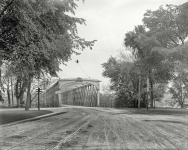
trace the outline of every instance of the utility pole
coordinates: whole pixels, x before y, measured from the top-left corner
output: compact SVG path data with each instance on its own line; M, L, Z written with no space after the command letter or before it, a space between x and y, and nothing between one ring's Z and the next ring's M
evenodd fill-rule
M39 82L40 74L38 74L38 92L37 90L38 94L38 110L40 110L40 91Z
M139 76L138 83L139 81L138 86L138 109L140 109L140 95L141 83L141 78L139 73Z
M37 91L38 93L38 110L40 110L40 89L39 87Z
M148 111L148 107L149 95L149 77L147 75L147 109Z

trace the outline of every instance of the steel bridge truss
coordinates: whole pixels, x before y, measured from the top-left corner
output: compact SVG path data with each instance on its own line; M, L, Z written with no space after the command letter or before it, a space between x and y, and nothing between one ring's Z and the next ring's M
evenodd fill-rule
M97 97L98 91L96 87L94 85L90 84L91 85L88 85L74 89L70 91L63 93L62 94L62 103L65 104L72 105L76 105L92 107L96 107L97 105Z
M55 93L58 94L59 100L59 105L67 104L68 105L75 105L92 107L96 107L100 105L99 98L100 95L99 90L99 80L90 79L86 79L76 78L78 79L60 80L60 84L59 86L60 90Z

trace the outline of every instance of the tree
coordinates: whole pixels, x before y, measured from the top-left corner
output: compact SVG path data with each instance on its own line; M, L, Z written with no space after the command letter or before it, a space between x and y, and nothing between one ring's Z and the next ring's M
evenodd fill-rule
M134 107L136 103L136 99L135 99L137 92L137 84L138 78L134 78L136 77L134 71L131 70L133 70L134 62L134 57L129 53L130 54L125 54L121 53L119 58L117 58L111 57L107 62L102 64L103 68L104 68L103 75L104 76L110 78L111 83L110 88L115 91L117 96L116 99L116 106L119 107L125 106L128 107Z
M74 14L74 9L76 8L76 4L72 1L50 0L52 1L42 0L13 0L11 1L2 1L0 4L2 11L0 17L0 46L1 44L0 50L2 54L2 59L6 60L11 62L12 71L17 77L19 81L24 76L23 85L26 85L27 89L29 89L33 78L38 78L43 70L45 72L53 76L58 74L55 72L59 71L59 64L68 61L73 53L80 54L75 50L82 50L86 47L92 47L95 41L87 41L81 38L77 34L77 28L76 23L84 24L85 20L81 18L72 17L67 15L66 12L70 12ZM28 92L26 103L26 110L29 110L30 92ZM24 91L25 86L22 90Z
M20 104L24 104L23 98L24 96L24 92L26 91L27 85L27 80L26 82L27 78L26 79L24 75L22 76L17 77L15 85L15 94L17 102L17 106L20 107Z
M182 48L186 46L181 46L179 45L184 45L187 37L188 37L188 27L187 29L188 21L188 8L188 3L179 6L171 5L166 5L166 7L161 6L158 10L154 11L148 10L144 15L144 16L143 20L144 24L156 38L156 39L160 45L161 46L155 47L153 48L152 52L156 51L155 52L155 55L158 51L165 59L164 59L168 64L172 64L167 66L171 69L171 75L177 72L175 68L177 59L178 60L183 61L187 61L187 52L184 48L184 53L183 53L179 50L177 50ZM156 73L159 75L160 72Z
M109 84L105 85L103 83L102 88L102 92L100 96L100 102L102 105L100 106L113 107L115 106L115 93L114 95L115 92L110 89L110 85Z
M166 7L161 6L158 10L154 11L148 10L144 15L143 21L144 25L136 26L134 30L127 33L126 34L124 41L125 46L130 46L133 50L133 54L137 56L137 59L140 59L145 66L140 69L144 69L148 74L149 81L151 90L151 101L153 101L153 85L156 80L154 72L157 73L157 78L161 80L166 78L166 81L170 80L173 70L173 65L169 64L173 61L167 61L163 54L159 53L153 51L153 49L158 48L172 48L185 43L188 34L187 31L187 8L187 4L179 6L171 5L166 5ZM162 63L166 67L161 70Z
M161 6L155 11L147 10L147 11L144 15L143 22L144 24L156 38L157 40L161 45L161 47L166 48L170 48L175 47L179 45L184 44L185 40L188 35L187 24L188 19L187 10L186 8L188 4L185 4L185 6L179 5L181 6L171 5L166 5L166 7Z
M130 31L125 34L124 43L125 47L130 48L135 58L134 62L129 64L120 62L113 58L110 58L107 63L104 63L103 66L105 69L103 73L104 76L111 78L112 87L117 93L120 92L118 96L121 104L121 99L125 98L126 99L134 98L126 94L127 91L133 95L140 95L141 99L145 100L145 98L149 99L149 92L151 100L150 103L152 108L153 106L154 100L159 100L164 93L164 83L168 83L173 78L176 71L175 66L177 58L173 59L178 56L180 60L182 53L177 55L171 50L179 45L184 45L188 34L187 29L188 17L187 13L188 3L179 6L171 5L166 5L166 7L161 6L158 10L154 11L149 10L144 14L143 23L145 24L141 25L135 26L134 30ZM132 84L128 84L127 79L134 79ZM184 61L188 61L187 56L183 56ZM160 51L164 52L167 48L167 54ZM184 53L188 53L185 49L184 49ZM124 84L130 85L132 86L124 86ZM126 68L125 70L121 68Z
M155 106L155 102L158 101L159 102L163 99L161 98L165 98L164 97L165 92L166 94L167 84L163 83L158 83L154 85L154 90L153 88L154 92L153 90L154 96L153 94L154 98L153 96L154 102L154 108Z
M14 101L13 103L13 98L11 98L11 96L13 97L12 91L13 93L13 89L12 85L13 87L12 75L9 69L9 64L8 62L4 62L1 67L1 82L2 84L0 88L4 91L6 91L8 100L8 103L9 107L12 103L13 106Z
M169 90L170 93L174 95L173 96L172 98L176 101L174 102L178 102L182 109L184 107L185 99L186 98L188 98L188 76L187 63L186 65L180 62L177 62L176 71L174 77L173 81L172 79L172 84Z
M0 102L4 103L4 100L2 96L2 92L0 88Z
M151 32L147 32L144 26L140 25L138 26L136 26L134 30L126 33L124 41L125 46L128 47L132 48L133 56L134 54L140 64L138 68L137 66L137 74L139 77L142 73L146 78L147 80L145 81L149 80L150 81L145 83L149 83L147 85L147 94L149 94L149 85L151 89L151 107L153 107L153 87L154 81L152 78L153 71L155 66L158 66L158 61L160 60L155 59L155 55L152 55L151 52L152 48L158 46L159 46L159 44L155 37L153 36ZM150 82L150 86L149 84Z

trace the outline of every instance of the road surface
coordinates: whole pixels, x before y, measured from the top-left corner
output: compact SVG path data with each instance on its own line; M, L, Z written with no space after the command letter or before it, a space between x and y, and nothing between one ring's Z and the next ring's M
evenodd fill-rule
M128 149L132 150L141 149L145 150L148 149L175 149L173 150L182 149L188 149L188 119L186 115L183 116L179 115L170 115L136 114L129 113L129 110L114 109L112 108L104 109L106 108L93 108L72 107L68 108L61 108L66 109L66 113L38 120L5 127L0 131L0 146L1 150L47 150L45 149L54 150L91 150L108 150Z

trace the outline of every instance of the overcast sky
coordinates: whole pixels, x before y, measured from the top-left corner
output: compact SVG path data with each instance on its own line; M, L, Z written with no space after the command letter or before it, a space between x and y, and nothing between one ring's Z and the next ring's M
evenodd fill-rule
M78 56L73 55L72 60L67 63L67 66L62 65L59 67L63 70L59 74L59 78L75 78L79 77L86 78L98 79L102 81L102 84L107 84L110 80L102 76L103 69L101 64L107 62L110 56L114 56L118 55L119 51L126 48L123 45L123 41L125 33L134 29L134 26L142 24L142 20L143 16L147 9L155 10L159 8L160 5L172 4L179 5L184 3L188 0L85 0L84 4L81 0L78 3L78 7L76 11L76 17L80 17L86 19L86 25L78 26L78 32L79 36L88 40L97 40L92 50L86 49ZM74 61L79 60L79 65Z

